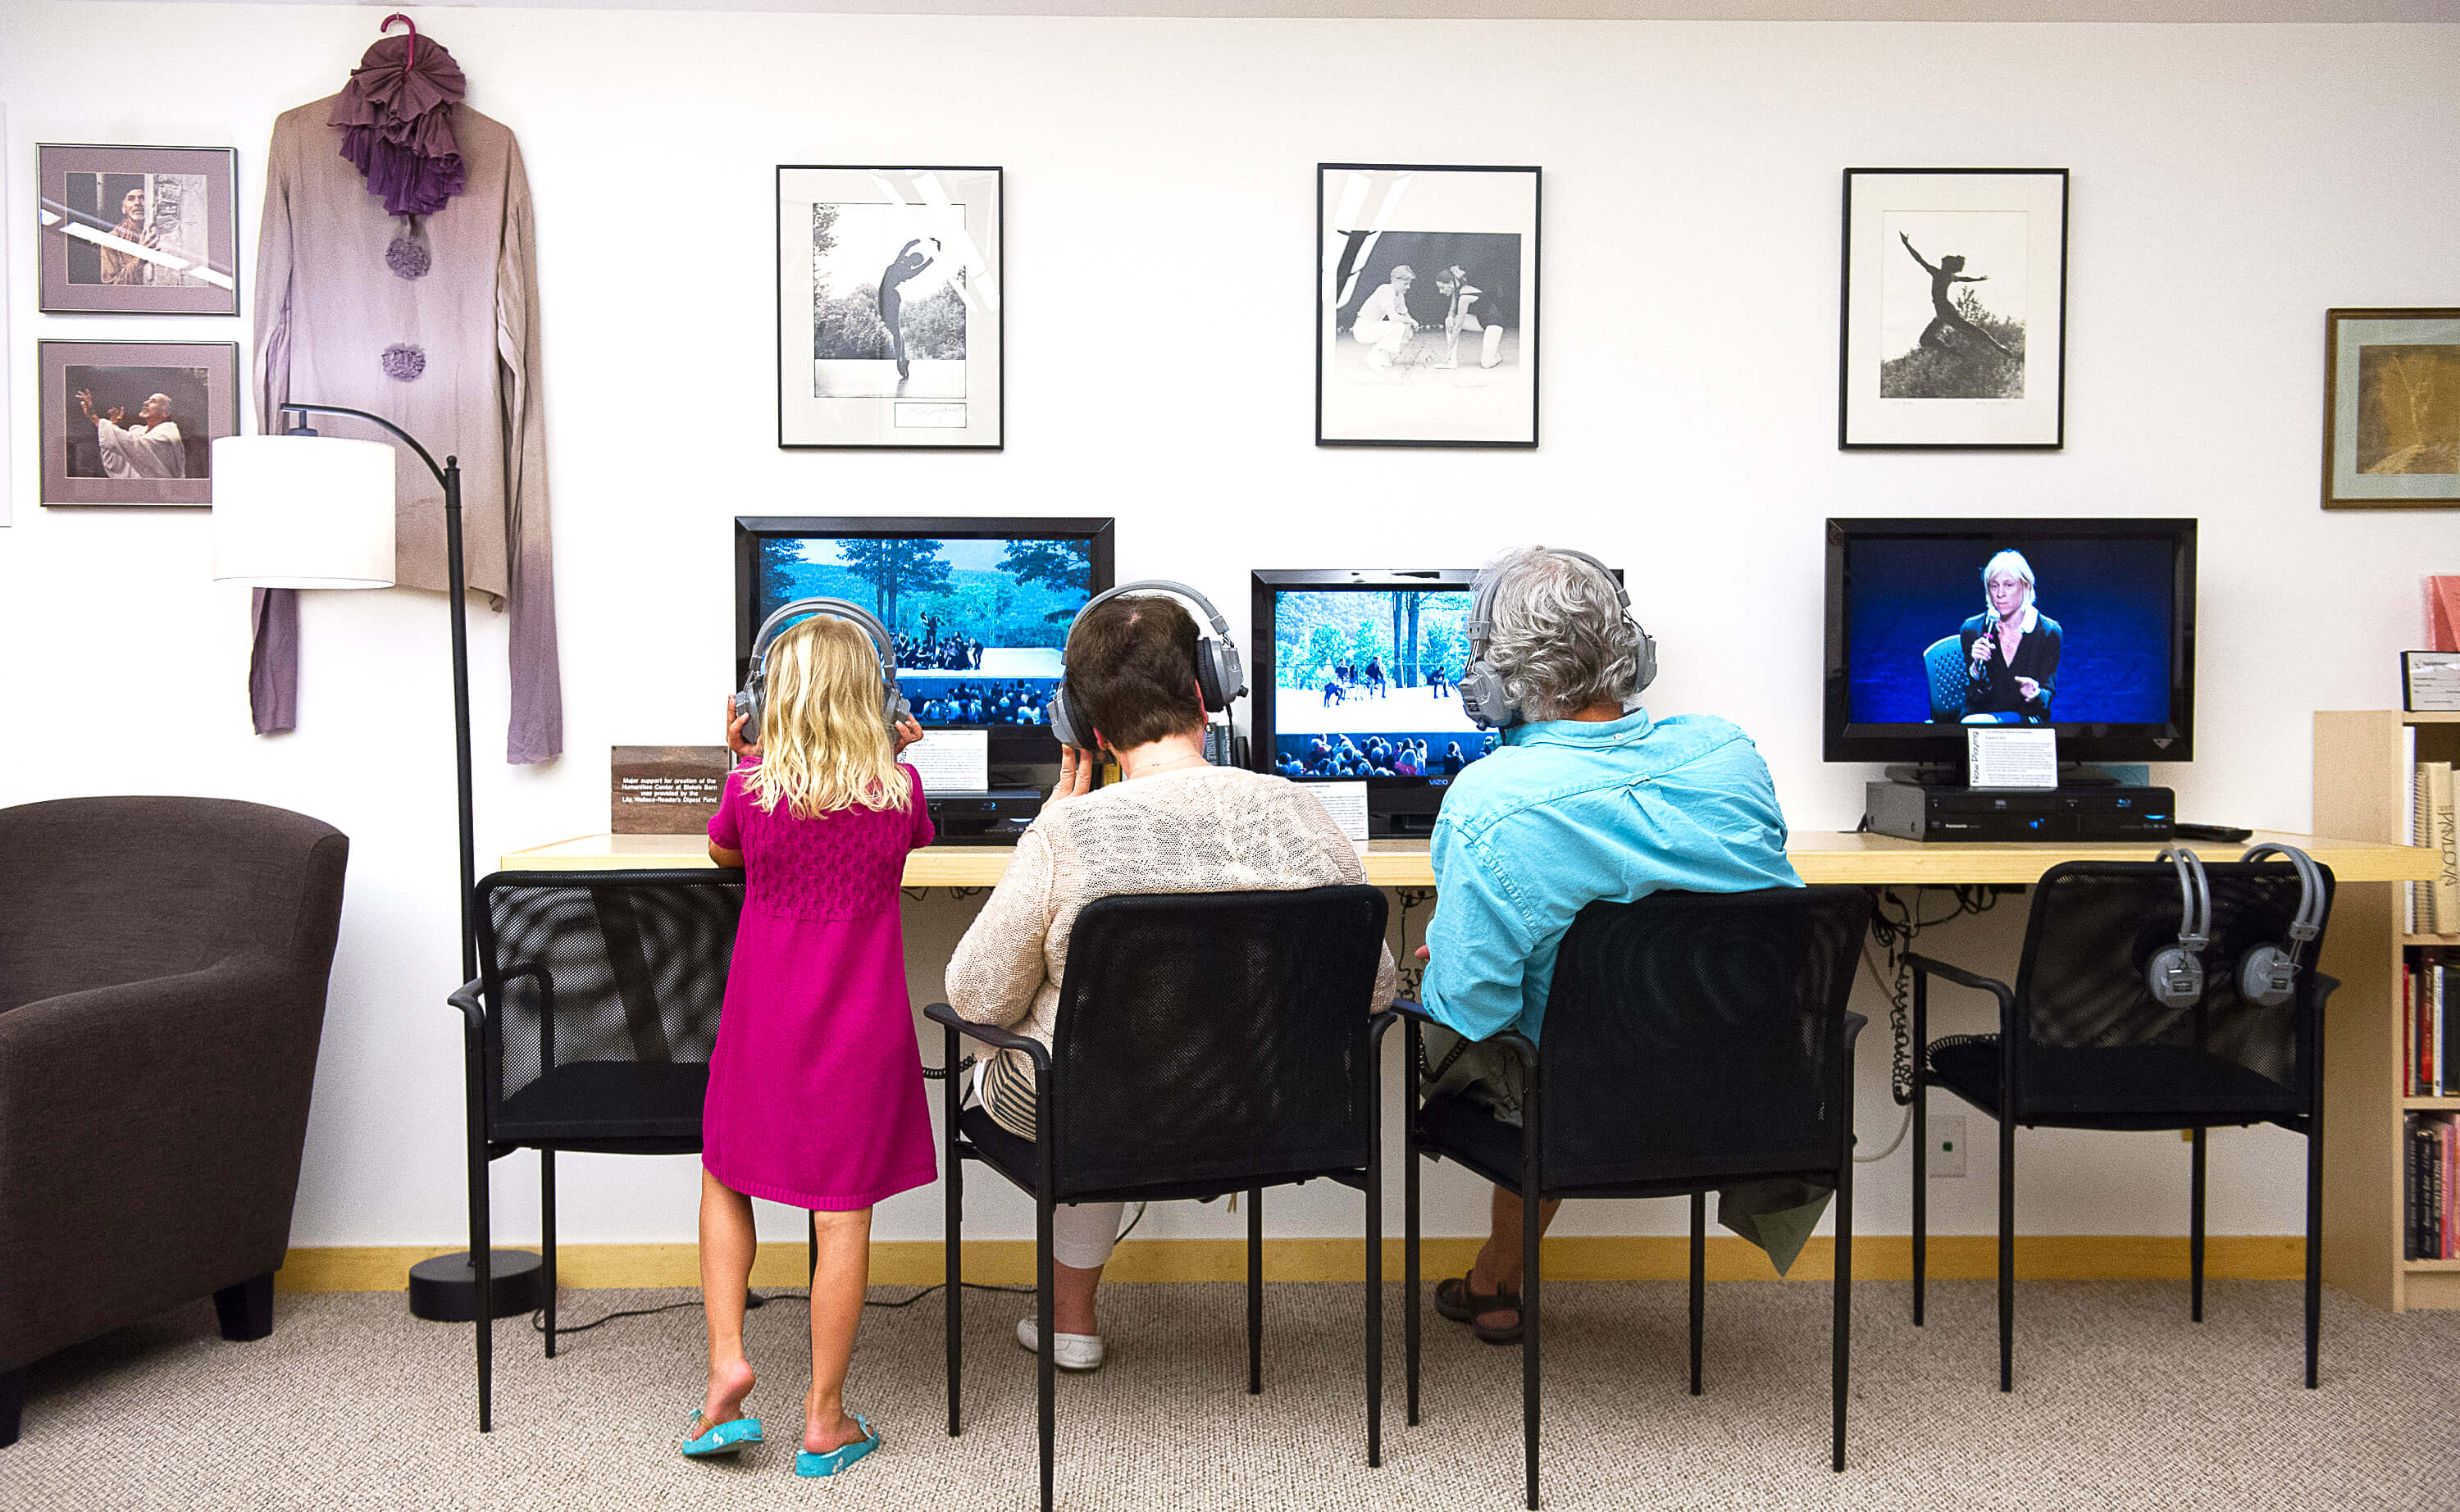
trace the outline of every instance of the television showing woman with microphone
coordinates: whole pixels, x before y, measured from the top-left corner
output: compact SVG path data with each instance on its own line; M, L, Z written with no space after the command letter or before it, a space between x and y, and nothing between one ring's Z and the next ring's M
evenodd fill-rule
M1991 557L1983 571L1986 609L1963 622L1960 635L1967 659L1968 686L1963 722L2039 725L2049 721L2061 654L2062 629L2058 623L2036 608L2036 576L2023 553L2007 548Z

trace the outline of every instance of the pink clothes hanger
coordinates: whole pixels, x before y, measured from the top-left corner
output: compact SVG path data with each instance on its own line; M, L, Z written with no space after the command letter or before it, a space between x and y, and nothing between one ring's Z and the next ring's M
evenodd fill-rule
M414 67L415 59L416 29L414 21L404 13L396 12L387 16L380 25L380 34L389 33L392 27L397 22L408 28L409 40L405 57L405 70Z

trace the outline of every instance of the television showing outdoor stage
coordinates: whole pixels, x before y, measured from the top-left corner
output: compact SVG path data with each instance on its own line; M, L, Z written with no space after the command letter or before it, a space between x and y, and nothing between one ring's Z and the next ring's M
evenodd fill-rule
M874 612L896 637L901 690L924 727L1047 727L1050 694L1060 677L1062 650L1072 617L1091 596L1092 542L1082 539L936 539L917 537L770 536L756 541L753 613L762 618L799 597L843 598Z
M1328 591L1283 589L1273 595L1274 769L1288 777L1311 779L1420 777L1442 783L1496 747L1496 735L1474 727L1461 709L1456 684L1470 655L1466 626L1474 596L1466 589L1380 589Z

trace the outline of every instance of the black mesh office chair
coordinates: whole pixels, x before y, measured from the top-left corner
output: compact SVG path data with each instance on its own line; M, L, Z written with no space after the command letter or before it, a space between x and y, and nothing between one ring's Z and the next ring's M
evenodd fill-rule
M1527 1506L1538 1506L1540 1278L1539 1203L1562 1197L1690 1197L1690 1391L1700 1393L1707 1191L1762 1178L1794 1177L1835 1185L1832 1466L1843 1470L1850 1348L1853 1047L1865 1020L1845 1007L1872 905L1856 887L1807 887L1724 894L1659 892L1638 902L1590 904L1563 939L1548 997L1541 1046L1509 1031L1495 1037L1524 1060L1529 1089L1518 1130L1466 1097L1449 1096L1412 1108L1406 1157L1406 1350L1408 1421L1417 1422L1420 1347L1418 1155L1451 1159L1523 1199L1522 1381ZM1397 1003L1409 1025L1410 1064L1417 1065L1423 1010Z
M1036 1200L1041 1507L1052 1507L1054 1447L1053 1207L1059 1203L1247 1196L1249 1393L1262 1392L1262 1189L1325 1177L1366 1194L1366 1343L1368 1464L1379 1464L1381 1390L1379 1044L1390 1015L1368 1013L1385 937L1387 900L1364 885L1296 890L1110 897L1087 905L1073 925L1052 1046L964 1020L944 1003L924 1011L944 1027L945 1065L957 1065L959 1035L1028 1054L1035 1069L1038 1138L1029 1142L999 1127L980 1107L961 1108L961 1076L947 1077L944 1164L948 1434L961 1432L963 1160L977 1160Z
M559 1151L655 1155L699 1152L703 1108L743 891L739 869L498 873L477 884L475 902L481 977L450 996L464 1015L468 1088L471 1242L479 1296L489 1295L489 1162L524 1146L540 1150L546 1356L556 1353L556 1156ZM481 1428L492 1426L492 1310L477 1308L477 1352Z
M2211 944L2203 952L2206 989L2193 1006L2166 1007L2154 999L2146 972L2154 953L2178 943L2182 917L2181 879L2171 863L2159 862L2068 862L2048 869L2036 889L2015 987L1919 955L1910 955L1914 1045L1913 1321L1922 1324L1926 1261L1926 1087L1940 1085L1999 1121L1999 1302L2001 1391L2012 1391L2015 1126L2191 1131L2191 1316L2202 1321L2206 1128L2271 1122L2307 1136L2305 1385L2316 1386L2321 1277L2322 1011L2337 983L2311 969L2321 949L2321 919L2289 1001L2270 1008L2249 1002L2239 991L2237 965L2249 946L2286 940L2302 893L2299 875L2284 862L2205 863L2214 911ZM1927 994L1933 975L1995 996L2000 1033L1928 1040ZM2319 866L2327 913L2331 872Z

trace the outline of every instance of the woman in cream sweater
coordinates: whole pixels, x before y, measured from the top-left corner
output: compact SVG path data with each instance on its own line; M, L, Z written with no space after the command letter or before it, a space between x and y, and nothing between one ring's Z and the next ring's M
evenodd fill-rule
M1089 792L1094 754L1064 751L1060 782L1042 815L1022 838L1004 878L954 952L945 975L948 1001L962 1016L1051 1043L1072 924L1084 905L1110 895L1295 889L1365 883L1365 871L1352 844L1316 799L1283 777L1210 766L1203 754L1204 708L1196 674L1197 626L1184 607L1166 596L1132 596L1104 601L1076 618L1066 653L1068 697L1121 768L1121 783ZM1062 1205L1053 1222L1055 1358L1063 1369L1094 1370L1105 1356L1093 1305L1100 1275L1117 1237L1123 1203ZM1032 1067L1020 1054L1002 1053L979 1063L973 1094L994 1121L1024 1139L1034 1137ZM1387 948L1368 1012L1389 1004L1396 972ZM1033 1318L1017 1327L1021 1346L1039 1349Z

